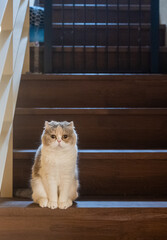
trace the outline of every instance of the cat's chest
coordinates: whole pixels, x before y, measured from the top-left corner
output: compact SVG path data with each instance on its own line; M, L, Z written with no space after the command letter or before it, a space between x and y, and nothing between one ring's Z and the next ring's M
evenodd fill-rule
M75 161L74 161L73 157L70 153L56 152L58 153L51 152L47 152L49 153L45 153L41 156L42 160L41 158L41 170L47 174L51 175L58 176L58 177L63 175L66 174L70 173L73 167Z
M42 156L42 167L49 170L50 171L52 171L52 168L54 172L56 168L57 172L58 170L60 171L62 167L63 169L63 165L65 165L65 158L64 158L65 156L59 154L49 153L49 154Z

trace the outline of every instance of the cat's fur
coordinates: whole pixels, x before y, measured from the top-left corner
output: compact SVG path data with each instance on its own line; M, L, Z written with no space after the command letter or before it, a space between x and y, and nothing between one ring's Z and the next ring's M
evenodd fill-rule
M47 207L53 209L57 208L65 209L71 206L73 202L78 196L78 189L79 183L78 179L77 158L77 135L74 126L73 122L58 122L54 121L48 122L46 120L44 130L41 137L42 143L38 149L36 153L35 160L34 164L32 168L32 177L31 181L32 193L32 199L42 207Z

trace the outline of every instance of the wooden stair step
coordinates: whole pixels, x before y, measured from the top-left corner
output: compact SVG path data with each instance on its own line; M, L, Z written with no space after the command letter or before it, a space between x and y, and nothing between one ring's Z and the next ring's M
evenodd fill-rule
M87 24L81 23L53 23L53 45L96 45L106 45L115 46L119 43L120 46L126 46L130 44L130 46L138 46L140 41L141 46L150 45L150 30L151 32L150 24L141 24L143 25L136 24L132 24L128 25L127 23L119 23L119 41L118 38L118 23L98 23L97 25L94 23L85 23ZM165 33L166 25L160 25L160 45L164 47L165 41ZM109 30L107 34L106 28ZM75 39L73 38L75 33ZM130 40L129 38L130 35Z
M141 109L143 108L68 108L17 108L14 123L14 148L19 149L26 149L37 148L40 142L40 138L45 121L48 120L64 121L65 120L69 121L73 120L79 135L79 148L84 149L109 149L113 148L120 149L166 149L167 130L166 126L167 116L167 109L149 108Z
M0 212L0 234L2 240L12 239L15 240L29 239L33 240L40 239L46 239L49 237L50 240L56 239L63 240L67 239L70 240L86 240L84 239L90 240L94 239L99 240L112 240L110 239L118 240L123 239L122 236L126 236L126 239L131 240L144 238L150 240L154 239L163 240L167 239L167 202L161 202L116 202L109 201L103 202L77 202L77 205L66 210L51 210L47 208L42 209L30 201L20 201L13 199L1 199L0 204L1 211Z
M118 196L122 199L132 197L147 199L148 197L153 198L167 197L166 185L167 179L167 150L79 150L79 167L80 191L80 196ZM29 183L32 165L36 150L32 149L26 150L15 150L14 151L14 189L27 188L29 187Z
M150 47L146 47L140 46L133 47L123 46L125 47L117 46L111 46L107 47L103 46L85 46L52 46L52 59L53 64L52 71L55 73L103 73L107 72L118 73L146 73L150 72ZM167 73L167 47L160 47L160 73ZM39 62L38 71L43 73L44 69L43 61L44 57L44 49L42 46L38 48L39 54ZM35 48L31 46L30 51L30 71L34 73L34 56ZM97 61L94 60L97 59Z
M109 4L108 7L108 11L107 9L107 5L105 4L85 4L87 5L81 4L53 4L53 22L90 22L111 22L113 23L118 22L118 8L116 4ZM119 5L119 22L122 23L129 23L127 22L135 23L139 22L140 17L143 23L149 23L150 21L150 5L142 5L141 8L137 4L128 6L128 4L124 5ZM64 19L62 16L62 12L64 12ZM107 15L107 10L108 12L108 18ZM75 17L74 14L74 10L75 12Z
M106 4L106 0L76 0L78 1L74 0L52 0L53 4L72 4L77 2L79 4L85 4L83 3L90 4L96 4L94 3L101 4ZM143 5L147 5L150 4L150 0L141 0L141 4ZM107 0L108 4L117 4L118 2L117 0ZM129 2L129 0L119 0L119 5L120 4L128 4ZM130 4L139 4L139 0L130 0ZM41 4L45 4L44 3L45 0L39 0L40 5Z
M154 75L150 74L144 75L130 74L132 75L124 74L59 74L47 74L43 75L39 74L27 74L22 76L17 103L17 107L25 108L34 107L81 107L148 107L167 107L167 75ZM38 90L41 94L36 94Z

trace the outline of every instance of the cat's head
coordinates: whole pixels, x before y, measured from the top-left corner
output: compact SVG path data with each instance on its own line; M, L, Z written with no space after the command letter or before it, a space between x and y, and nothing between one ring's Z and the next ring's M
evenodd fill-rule
M68 121L60 122L52 121L50 122L46 121L45 123L44 130L42 136L42 141L43 145L52 147L53 148L64 148L75 145L77 141L77 136L76 132L74 128L74 123L72 122L66 122Z

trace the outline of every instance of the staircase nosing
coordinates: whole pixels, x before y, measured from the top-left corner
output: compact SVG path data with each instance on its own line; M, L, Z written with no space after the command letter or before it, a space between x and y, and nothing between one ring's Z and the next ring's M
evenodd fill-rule
M102 149L97 149L99 150L93 149L89 150L83 149L79 149L78 151L79 155L79 159L100 160L104 160L104 159L112 161L117 159L124 160L130 160L135 161L133 160L146 161L152 160L159 161L167 161L167 149L163 150L157 149L150 149L144 150L146 149L135 150L129 149L125 150L120 149L118 150L112 149L108 150ZM14 159L15 160L26 160L28 161L33 159L35 155L36 151L36 149L14 149L13 153Z
M61 23L63 22L57 23L59 22L56 22L52 23L52 25L53 28L60 27L64 26L64 28L69 27L69 28L78 27L86 27L84 26L91 28L96 26L97 28L100 27L113 27L117 28L119 24L119 28L125 28L129 29L129 26L132 30L133 28L137 28L139 27L139 23L109 23L103 22L105 23L98 23L89 22L91 23L86 23L80 22L82 23L75 22L67 23L65 22ZM149 29L150 29L151 25L150 23L141 23L140 25L142 29L142 30ZM164 30L166 29L166 25L164 24L160 24L160 30Z
M14 112L18 115L38 115L49 114L47 115L56 114L60 114L65 115L67 114L74 115L78 114L83 115L108 115L153 115L167 115L167 108L16 108L16 112Z
M76 9L81 8L81 9L86 7L87 8L92 8L96 7L99 8L106 9L106 4L80 4L82 3L78 4L54 4L56 3L52 4L52 6L54 9L57 8L62 8L62 6L66 9L67 7L67 9L71 8L75 8ZM119 10L129 10L133 11L136 10L140 11L139 6L140 5L135 4L131 4L129 9L129 7L128 4L120 4L119 6ZM108 4L108 9L118 10L116 9L118 9L117 4ZM141 8L142 11L149 11L150 9L150 5L143 5Z
M54 73L52 74L22 74L21 81L34 81L38 80L43 81L51 80L56 81L68 81L66 80L73 81L79 81L83 80L90 81L115 81L139 81L143 82L148 81L152 81L161 82L159 81L167 82L167 78L165 74L119 74L110 73L112 74L104 73L89 73L85 74L81 73L68 73L70 74L62 73L58 74Z
M160 201L108 201L110 200L102 201L103 200L97 201L85 201L79 200L81 201L76 201L76 204L70 208L71 211L75 211L76 208L85 209L89 208L93 209L98 208L110 208L110 210L117 208L133 208L143 208L143 210L146 208L167 208L167 201L164 200ZM50 215L55 214L55 211L48 211L48 209L45 209L45 211L41 208L39 208L37 204L33 204L33 202L29 200L9 199L5 199L5 198L0 200L0 209L6 208L10 209L17 208L27 208L27 210L33 208L35 211L35 208L40 210L42 214L42 212L44 212L50 214ZM59 212L60 210L56 211ZM31 208L30 206L31 204Z
M95 48L98 52L102 52L106 51L106 46L86 46L80 45L82 46L76 45L73 46L69 45L64 45L63 47L60 45L52 45L52 51L59 52L72 52L75 48L75 52L83 52L84 48L86 51L87 52L95 52ZM139 53L139 46L130 46L132 47L124 46L119 46L119 51L120 53L124 52L128 52L130 51L132 53ZM107 50L108 52L112 52L116 53L118 50L118 46L107 46ZM149 53L150 51L150 47L148 46L143 45L141 48L142 53ZM167 47L165 46L160 46L160 53L165 52L167 52ZM40 48L40 51L43 51L44 47L42 45Z

